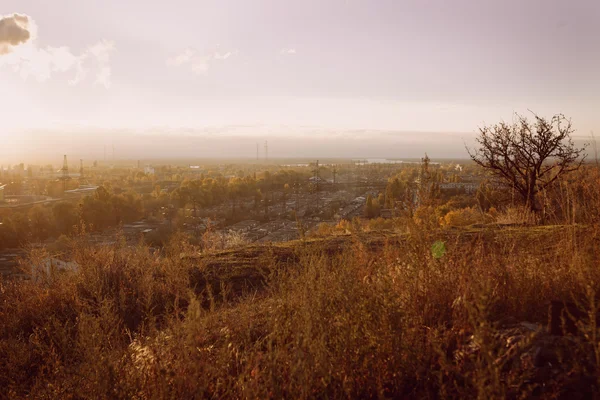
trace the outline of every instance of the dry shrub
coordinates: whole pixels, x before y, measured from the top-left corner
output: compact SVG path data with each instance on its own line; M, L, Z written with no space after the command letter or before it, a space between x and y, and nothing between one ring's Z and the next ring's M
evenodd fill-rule
M333 235L337 230L336 227L330 224L326 223L320 223L314 233L314 236L322 237L327 236Z
M415 224L416 224L424 229L431 229L439 227L438 218L434 207L430 206L419 206L415 211L413 216L413 220Z
M499 212L496 217L496 221L498 224L517 225L533 225L537 222L538 218L528 207L522 206L512 206L507 208L503 211Z
M352 233L352 223L346 219L342 219L337 223L335 227L336 231L338 231L344 234L348 234Z
M491 218L488 216L482 213L474 207L465 208L458 210L454 210L449 212L445 215L441 221L441 226L454 227L466 226L479 223L483 223L490 222Z
M234 231L229 231L225 236L225 248L228 249L236 248L244 246L248 244L249 242L244 234Z
M439 398L515 398L530 395L537 384L530 376L536 372L512 360L501 334L503 326L522 321L545 323L549 300L579 301L586 310L596 307L592 300L600 290L597 243L600 232L594 228L521 228L460 234L424 229L414 223L407 234L375 245L365 233L334 240L344 251L302 243L295 244L295 257L285 265L271 265L274 248L266 249L249 264L257 268L270 267L266 285L223 302L208 288L196 287L190 273L202 268L181 255L191 251L182 240L173 241L160 255L141 245L130 249L120 242L113 248L93 248L81 240L74 242L73 257L81 266L79 270L43 284L32 282L1 282L0 295L0 397L153 398ZM589 324L582 339L568 342L581 347L580 372L595 379L598 365L597 326ZM567 392L567 381L557 381L539 390L541 397L559 397ZM432 244L444 241L445 254L432 253ZM572 383L577 374L565 371Z
M396 225L393 219L386 219L379 217L377 218L368 220L366 230L369 231L386 230L390 230L394 229Z
M242 233L234 231L223 232L207 231L202 235L201 246L205 252L217 251L236 248L244 246L250 242L247 239Z

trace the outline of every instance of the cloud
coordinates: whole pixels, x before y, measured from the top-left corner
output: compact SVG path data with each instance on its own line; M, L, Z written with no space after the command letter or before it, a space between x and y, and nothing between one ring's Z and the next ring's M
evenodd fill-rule
M15 14L4 17L0 16L0 55L7 54L11 52L15 46L18 46L25 43L31 39L32 35L30 24L30 19L27 15Z
M0 68L5 67L9 68L26 80L31 78L43 83L58 73L71 73L75 76L67 82L71 85L76 85L84 81L91 75L93 80L93 84L109 88L111 83L110 53L114 51L114 42L103 40L89 47L80 54L74 54L67 46L55 47L48 46L44 48L37 45L36 40L36 33L37 29L34 21L30 16L17 14L0 18Z
M218 52L214 54L214 58L218 60L225 60L229 58L229 57L233 55L234 54L230 51L223 54L219 53Z
M280 50L280 54L283 55L293 55L297 54L297 52L295 48L284 48Z
M195 55L196 51L188 48L182 53L174 57L167 60L167 65L172 66L180 66L189 62L192 58Z
M99 85L105 87L107 90L111 85L111 80L110 53L114 51L115 47L113 42L105 40L102 40L85 50L76 60L75 68L76 74L74 78L68 82L71 85L76 85L84 81L87 77L90 70L94 71L95 73L94 85Z
M97 75L94 83L95 85L99 85L103 86L108 89L111 85L111 69L108 67L103 67Z
M217 61L225 61L239 54L236 49L223 52L216 50L204 53L200 53L194 49L188 48L181 53L171 58L167 59L166 64L171 67L177 67L188 66L191 71L196 74L201 75L207 74L213 64Z

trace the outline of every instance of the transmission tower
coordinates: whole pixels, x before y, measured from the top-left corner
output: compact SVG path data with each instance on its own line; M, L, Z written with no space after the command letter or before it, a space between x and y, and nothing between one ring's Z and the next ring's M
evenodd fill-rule
M83 161L83 159L80 159L80 167L79 171L80 175L79 181L81 185L86 184L88 183L86 178L85 175Z
M320 180L319 162L317 159L316 163L316 167L314 171L314 176L316 196L316 200L317 210L319 210L319 192L320 186L319 188Z
M269 142L265 141L264 145L265 161L268 161L268 143Z
M70 180L68 169L67 155L64 155L63 164L63 165L60 171L61 171L61 177L59 178L63 183L63 192L67 190L67 181Z

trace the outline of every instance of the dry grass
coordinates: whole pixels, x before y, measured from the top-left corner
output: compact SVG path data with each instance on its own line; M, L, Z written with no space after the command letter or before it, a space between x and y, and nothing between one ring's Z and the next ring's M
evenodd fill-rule
M600 289L597 248L600 232L597 228L551 227L486 230L428 231L413 225L405 235L358 234L266 247L250 247L197 257L181 257L194 252L179 237L160 256L143 247L92 248L82 238L73 243L73 256L81 270L42 282L1 282L0 291L0 397L61 398L403 398L515 398L534 395L551 398L576 390L595 391L599 349L595 322L585 325L581 337L573 339L557 374L541 377L541 369L530 364L523 355L536 343L536 334L524 335L517 350L508 346L505 331L523 321L545 324L550 300L578 301L587 310ZM436 240L444 240L447 251L440 259L433 256L430 248Z

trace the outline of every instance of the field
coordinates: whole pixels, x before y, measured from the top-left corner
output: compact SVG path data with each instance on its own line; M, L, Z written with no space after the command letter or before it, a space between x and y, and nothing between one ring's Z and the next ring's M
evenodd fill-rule
M600 278L598 260L599 228L578 226L504 227L493 225L476 228L430 230L412 224L403 232L364 232L200 254L181 238L175 238L161 255L144 246L90 247L83 236L70 242L75 260L82 266L78 271L56 275L44 282L3 282L0 291L0 397L44 398L278 398L415 397L500 398L588 396L597 389L600 352L595 319ZM576 335L551 335L546 328L550 301L575 302L592 317L579 320Z

